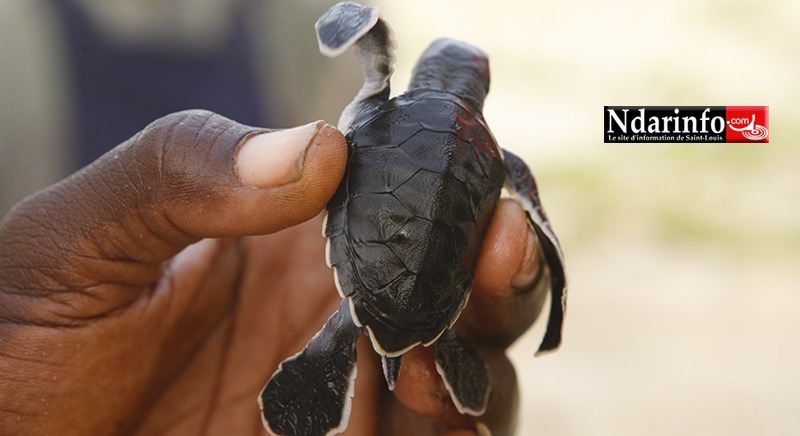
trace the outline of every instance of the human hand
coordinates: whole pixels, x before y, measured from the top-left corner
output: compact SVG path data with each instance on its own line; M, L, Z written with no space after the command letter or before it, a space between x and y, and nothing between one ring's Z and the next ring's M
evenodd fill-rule
M298 352L340 303L330 270L325 266L320 219L308 221L322 210L341 180L347 156L344 138L331 126L317 123L281 133L255 134L266 131L242 126L208 112L191 111L162 118L85 169L18 204L0 225L0 434L262 434L256 396L283 358ZM529 326L540 310L546 291L541 285L537 245L521 208L511 201L501 201L486 237L470 303L456 327L480 349L489 364L494 384L488 412L478 419L457 414L435 369L429 351L420 347L407 353L394 395L387 392L378 361L367 339L362 337L355 399L348 434L407 433L414 427L421 435L473 429L478 420L498 435L510 431L516 409L516 378L503 350Z

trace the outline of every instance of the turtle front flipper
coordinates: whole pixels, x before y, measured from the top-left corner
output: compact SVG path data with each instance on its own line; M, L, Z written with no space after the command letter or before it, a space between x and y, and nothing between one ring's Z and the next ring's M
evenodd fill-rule
M363 331L353 323L348 305L345 299L340 307L300 353L284 361L263 389L258 399L264 425L269 432L276 435L326 435L339 433L347 427L356 374L356 341Z
M491 386L488 370L481 356L475 349L458 338L454 330L450 327L442 335L433 345L437 371L442 377L456 407L460 413L476 416L482 415L486 409Z
M563 256L558 240L550 225L540 202L536 182L529 168L520 158L507 150L503 150L506 173L506 187L527 212L528 220L536 234L551 276L551 301L549 318L545 334L536 355L557 349L561 341L563 320L566 309L567 287Z
M388 24L380 18L378 7L366 7L353 2L342 2L335 5L319 18L315 26L321 53L332 58L338 56L355 44L355 51L360 63L365 80L362 87L352 101L341 114L338 126L339 130L346 132L355 117L364 112L378 107L389 99L389 81L393 71L395 44L392 31Z

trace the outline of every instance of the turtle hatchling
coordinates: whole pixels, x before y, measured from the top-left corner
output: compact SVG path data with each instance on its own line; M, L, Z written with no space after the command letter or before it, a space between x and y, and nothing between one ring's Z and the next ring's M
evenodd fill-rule
M349 156L344 178L328 206L323 232L327 238L326 257L343 303L301 352L283 362L258 397L265 429L276 435L330 435L344 431L347 425L356 374L356 340L366 331L376 352L382 357L383 372L389 389L393 389L400 373L402 355L417 345L432 347L437 369L457 409L463 414L480 415L485 412L491 387L488 370L479 353L459 338L452 327L467 303L476 264L484 235L503 187L524 206L550 273L551 304L548 322L539 353L559 347L566 299L566 283L561 249L541 207L535 182L527 166L516 156L498 146L481 112L489 86L488 55L474 46L448 38L434 41L417 61L407 92L389 99L389 80L393 72L395 46L392 31L376 9L345 1L332 7L315 24L321 53L333 58L353 45L365 77L364 85L341 115L338 128L346 134Z

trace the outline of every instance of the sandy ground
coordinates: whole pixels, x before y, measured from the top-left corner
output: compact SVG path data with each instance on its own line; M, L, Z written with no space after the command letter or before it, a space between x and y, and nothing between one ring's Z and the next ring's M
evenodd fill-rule
M572 285L564 346L559 352L535 359L531 357L541 333L534 329L515 346L511 353L519 371L522 389L521 435L672 435L681 434L752 435L756 434L791 435L800 431L800 372L800 355L797 344L800 272L790 272L791 265L768 265L707 256L690 250L654 249L645 242L622 242L607 239L570 258Z

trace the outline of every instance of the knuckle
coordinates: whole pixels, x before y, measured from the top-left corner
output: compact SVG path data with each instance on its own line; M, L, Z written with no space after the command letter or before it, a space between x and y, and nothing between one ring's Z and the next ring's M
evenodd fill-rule
M255 129L237 123L213 112L205 110L193 109L170 114L158 119L149 125L131 140L127 148L134 153L132 162L145 164L130 167L137 172L144 170L150 172L144 178L135 173L136 179L155 180L162 182L181 182L188 178L196 179L198 175L227 176L231 171L212 171L221 169L220 165L227 165L231 163L234 149L243 137Z
M184 125L195 125L199 123L201 124L214 117L219 116L215 113L207 110L199 109L190 109L171 113L169 114L157 119L147 126L143 131L148 131L155 130L159 131L164 130L170 130L177 126Z
M219 131L229 128L235 123L213 112L195 109L173 113L157 119L128 141L123 148L125 154L120 161L124 166L123 170L135 189L145 192L167 189L185 187L187 183L195 184L202 181L203 177L196 177L209 172L208 164L213 164L227 153L219 147Z

